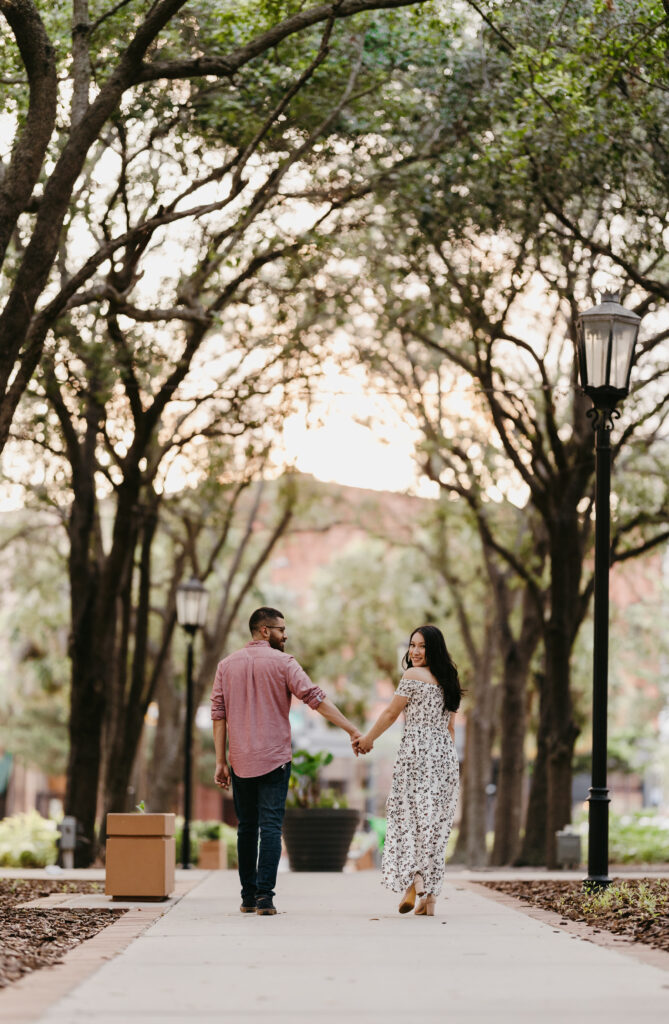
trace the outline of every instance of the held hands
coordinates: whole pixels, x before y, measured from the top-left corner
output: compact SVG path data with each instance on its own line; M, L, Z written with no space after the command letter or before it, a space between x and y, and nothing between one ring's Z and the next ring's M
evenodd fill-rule
M359 754L368 754L373 748L374 744L372 740L365 736L359 734L359 735L353 738L352 743L356 756Z
M218 763L217 761L214 779L216 785L224 789L229 789L231 780L229 768L227 762Z

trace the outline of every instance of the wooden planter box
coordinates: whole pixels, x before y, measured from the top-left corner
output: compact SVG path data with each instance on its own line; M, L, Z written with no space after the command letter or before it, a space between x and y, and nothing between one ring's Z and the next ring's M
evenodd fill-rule
M224 840L220 839L212 839L199 841L198 864L198 868L210 870L211 869L227 869L227 848Z
M349 847L360 818L358 810L339 808L316 808L312 809L286 808L284 820L283 835L292 871L342 871L346 862Z
M175 889L175 815L155 813L109 814L107 818L106 871L105 892L115 899L159 900L168 898Z

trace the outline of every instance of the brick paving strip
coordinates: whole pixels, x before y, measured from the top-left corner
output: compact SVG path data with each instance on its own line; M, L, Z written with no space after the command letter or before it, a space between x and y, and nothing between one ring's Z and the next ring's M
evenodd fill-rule
M115 923L108 925L91 938L83 941L65 954L61 963L33 971L0 991L0 1020L5 1024L28 1024L39 1019L46 1010L97 970L106 961L111 959L123 950L203 879L203 873L198 872L193 878L177 880L174 895L168 900L141 904L112 900L103 894L58 892L20 906L27 909L51 909L67 907L75 909L127 910Z
M553 926L555 932L564 932L576 938L629 956L640 962L669 972L669 953L652 947L630 938L595 928L585 923L566 919L559 913L534 906L522 900L474 881L458 879L458 885L485 896L516 911L543 923Z

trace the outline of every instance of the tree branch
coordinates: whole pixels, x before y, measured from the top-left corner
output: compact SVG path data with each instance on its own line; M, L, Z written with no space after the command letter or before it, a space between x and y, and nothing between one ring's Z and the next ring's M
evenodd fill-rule
M88 0L73 0L72 9L72 76L73 84L71 104L71 126L76 127L83 119L88 111L91 73L89 46L90 26Z
M0 265L3 260L19 216L27 205L40 172L43 160L55 123L57 99L57 85L55 52L33 0L0 0L0 11L8 21L17 43L28 77L30 91L28 111L24 127L13 151L10 163L0 183Z
M168 80L210 76L229 77L250 61L275 47L285 39L323 21L348 18L355 14L371 10L400 8L407 6L420 6L428 0L335 0L296 13L257 37L247 44L224 57L202 57L172 61L144 63L136 79L137 83L164 79Z

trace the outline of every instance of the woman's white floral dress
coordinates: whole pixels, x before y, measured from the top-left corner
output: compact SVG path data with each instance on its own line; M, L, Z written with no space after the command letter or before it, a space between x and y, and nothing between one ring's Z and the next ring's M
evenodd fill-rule
M405 729L394 766L392 786L387 801L387 828L382 864L383 884L395 892L404 892L412 882L416 871L423 875L426 893L437 895L441 890L445 866L445 850L452 826L459 789L459 770L457 754L448 729L450 712L443 710L443 691L440 686L402 677L396 693L407 697Z

